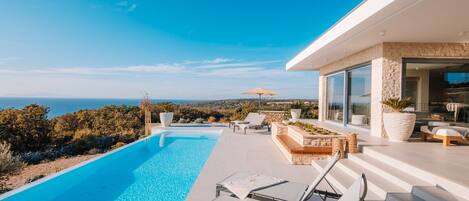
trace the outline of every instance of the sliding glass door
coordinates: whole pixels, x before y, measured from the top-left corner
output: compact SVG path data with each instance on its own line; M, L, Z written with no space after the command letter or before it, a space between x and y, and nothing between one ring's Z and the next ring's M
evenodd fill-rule
M369 128L371 91L371 65L365 65L347 70L327 76L326 81L326 120L332 121L346 125L351 125L365 128Z
M348 121L347 123L352 125L357 126L368 128L369 126L370 113L371 93L371 70L370 66L365 66L367 67L363 67L351 70L347 72L348 76L348 94L347 98L348 106Z
M328 76L327 79L327 95L326 102L327 106L326 115L326 119L329 120L337 122L343 122L344 98L344 73L339 73L337 74Z

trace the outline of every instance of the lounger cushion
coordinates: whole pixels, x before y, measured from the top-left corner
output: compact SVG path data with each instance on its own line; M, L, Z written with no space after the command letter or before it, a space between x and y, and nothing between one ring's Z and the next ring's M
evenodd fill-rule
M226 195L222 195L224 196L220 196L214 199L213 201L240 201L240 199L238 199L238 198ZM255 200L250 198L246 198L242 200L249 201L253 201Z
M302 195L305 190L307 189L308 185L300 183L292 182L285 182L287 183L282 183L271 187L259 190L256 190L252 192L253 198L254 196L267 197L271 197L278 198L284 200L290 200L295 201L299 199Z

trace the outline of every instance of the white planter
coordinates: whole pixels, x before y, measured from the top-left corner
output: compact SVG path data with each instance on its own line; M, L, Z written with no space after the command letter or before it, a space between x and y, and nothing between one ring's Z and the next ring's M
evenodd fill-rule
M300 118L301 114L301 109L291 109L291 115L293 120L296 120Z
M413 131L415 124L416 119L416 115L412 113L403 113L396 112L392 113L384 113L383 115L384 127L390 141L399 142L406 141L411 135Z
M173 119L173 113L171 112L166 112L158 114L160 115L161 126L164 127L169 127Z

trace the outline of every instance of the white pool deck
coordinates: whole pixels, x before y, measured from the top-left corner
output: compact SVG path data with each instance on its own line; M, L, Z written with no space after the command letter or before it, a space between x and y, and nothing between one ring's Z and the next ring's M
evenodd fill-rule
M295 165L290 165L279 150L274 144L269 133L265 130L257 131L250 131L246 136L240 132L234 133L228 128L216 128L224 130L213 150L186 200L195 201L203 201L212 200L215 196L215 186L217 182L238 171L246 171L270 175L289 180L309 184L318 172L310 166L306 165L301 166ZM440 142L413 142L393 143L383 139L370 136L362 133L359 137L359 144L363 147L367 148L393 158L441 178L457 183L469 189L469 146L462 145L443 147Z
M206 201L215 198L215 184L228 176L238 171L246 171L271 175L289 180L309 184L317 173L311 166L295 166L288 164L288 162L274 144L270 137L270 133L263 131L252 131L245 135L240 131L234 134L231 129L225 128L217 144L192 188L187 200L192 201Z

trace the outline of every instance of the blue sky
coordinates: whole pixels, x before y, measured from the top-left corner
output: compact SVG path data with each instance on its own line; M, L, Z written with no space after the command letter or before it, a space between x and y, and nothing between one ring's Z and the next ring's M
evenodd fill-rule
M300 0L296 1L214 0L185 1L179 0L164 1L156 0L86 0L74 1L52 0L48 1L22 0L4 0L0 10L0 96L34 96L102 98L140 98L146 90L152 98L209 99L242 98L241 92L249 88L260 87L270 88L279 92L279 98L317 98L317 72L285 72L285 63L348 12L359 4L361 0Z

